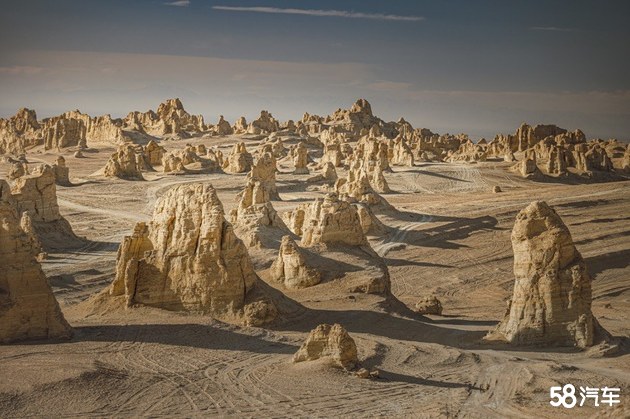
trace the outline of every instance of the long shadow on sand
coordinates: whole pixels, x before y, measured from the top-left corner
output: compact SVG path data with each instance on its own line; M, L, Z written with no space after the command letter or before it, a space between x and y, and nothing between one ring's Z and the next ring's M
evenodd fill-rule
M216 327L211 324L206 325L190 323L188 324L138 324L83 326L74 328L75 334L72 340L84 342L129 342L156 343L166 345L191 347L205 349L247 351L257 353L293 354L298 350L298 346L280 342L264 340L260 338L263 332L258 335L243 334L220 327Z
M406 244L424 247L432 247L446 249L459 249L467 246L452 241L466 239L472 234L478 231L500 230L497 226L498 222L496 218L489 216L484 216L473 218L459 218L454 221L435 227L419 230L407 230L399 241ZM390 227L391 230L395 232L401 229Z

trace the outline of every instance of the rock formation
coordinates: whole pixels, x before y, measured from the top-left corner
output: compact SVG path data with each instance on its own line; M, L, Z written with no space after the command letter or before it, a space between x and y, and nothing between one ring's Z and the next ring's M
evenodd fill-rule
M289 235L283 237L277 259L273 263L271 269L272 273L271 278L282 283L288 288L303 288L312 286L318 284L321 280L321 273L316 269L309 267L304 252Z
M150 140L147 144L143 149L144 158L147 163L151 166L157 166L162 164L162 160L166 151L164 147L158 145L154 140Z
M165 136L187 137L191 133L195 133L202 132L206 129L202 115L191 115L185 110L181 101L177 99L169 99L159 105L156 112L150 110L144 113L138 112L133 112L129 113L124 122L125 127L150 135Z
M231 152L225 160L223 166L224 170L229 173L242 173L250 171L253 164L253 157L247 150L244 143L240 141L240 143L235 144Z
M73 334L61 311L38 261L34 258L38 250L33 248L31 240L20 226L19 215L11 202L5 198L5 192L0 197L0 267L0 335L0 343L31 339L68 338ZM8 190L8 185L0 185L0 190Z
M294 165L295 167L294 174L309 174L309 170L307 166L308 164L308 150L303 142L299 142L296 146L294 150L295 155L294 158Z
M245 188L241 193L241 198L237 207L232 210L230 214L231 220L240 238L242 238L248 247L271 247L269 243L262 243L267 239L273 239L273 232L268 229L276 229L275 235L282 235L287 233L288 229L271 204L268 187L261 182L249 179Z
M338 177L334 164L328 161L322 168L319 174L311 177L307 179L307 182L325 182L332 185L337 181Z
M69 178L69 169L66 165L64 156L58 156L55 163L52 166L53 171L55 176L55 180L57 185L66 186L71 185Z
M376 191L390 192L388 185L381 170L375 167L370 170L365 168L364 163L358 160L352 160L345 179L338 179L335 185L335 189L340 196L353 201L365 203L369 205L377 205L387 203Z
M280 128L279 123L271 114L271 113L263 109L260 114L259 118L251 122L248 127L247 132L251 134L267 134L278 131Z
M505 317L493 332L489 334L488 339L503 339L511 343L522 345L574 346L582 348L592 345L594 340L594 332L598 324L591 311L591 280L583 259L573 243L570 232L557 213L544 202L538 201L530 204L517 215L511 238L514 255L514 268L515 282L513 294Z
M395 165L413 167L414 163L414 158L413 153L403 136L400 135L394 139L391 144L392 147L391 164Z
M338 243L356 246L367 245L367 240L362 230L361 223L356 208L346 201L339 200L336 194L332 193L327 195L324 199L318 198L310 205L304 215L304 220L300 229L302 233L301 245L306 246L310 246L318 244L325 244Z
M277 167L276 160L271 152L265 152L257 157L255 164L252 165L250 172L248 175L248 179L259 183L269 198L273 200L280 200L276 185L276 175Z
M18 160L12 160L9 161L11 165L7 173L7 179L14 180L27 174L28 172L26 164Z
M438 298L434 296L430 296L422 299L417 302L415 306L415 311L420 314L424 315L425 314L438 315L442 315L442 305Z
M163 173L185 173L186 171L185 167L181 158L174 153L170 152L164 155L162 159L162 167Z
M152 219L147 225L139 222L132 236L125 238L119 249L115 279L110 290L111 295L124 295L128 305L141 304L172 310L188 310L205 312L218 317L245 316L245 323L256 325L271 318L276 309L271 301L261 300L249 304L258 280L244 244L234 233L232 226L225 221L223 207L212 185L198 183L175 186L157 200Z
M35 111L23 108L18 111L16 115L8 119L0 119L0 154L7 154L11 153L16 154L25 152L26 149L37 145L42 142L42 136L39 123L38 123Z
M124 144L119 146L116 152L111 155L103 170L104 177L116 177L128 180L145 180L142 174L142 170L145 164L142 154L138 153L135 146L131 144Z
M350 369L354 369L358 363L357 347L354 341L343 327L338 324L331 325L327 324L321 324L311 331L308 337L297 352L294 355L293 362L315 361L313 360L323 359L339 367Z
M241 117L237 119L234 125L233 129L233 133L236 134L243 134L247 132L247 122L245 117L241 115Z
M229 122L224 119L223 115L220 115L220 116L219 120L214 128L214 132L218 135L230 135L234 133L234 131Z

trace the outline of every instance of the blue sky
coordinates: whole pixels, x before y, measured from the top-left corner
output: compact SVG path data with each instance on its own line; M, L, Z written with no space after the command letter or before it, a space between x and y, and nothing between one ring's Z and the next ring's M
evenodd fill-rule
M0 20L0 116L11 116L21 106L37 109L40 118L76 108L94 115L106 113L121 117L131 110L147 110L168 97L180 97L190 112L203 114L210 123L223 113L230 121L241 115L251 118L265 108L281 119L299 119L304 111L326 115L338 108L350 106L359 96L369 99L376 114L388 120L403 116L417 127L427 127L439 132L467 132L476 137L511 132L521 123L556 123L570 129L581 128L591 137L630 139L630 3L624 0L578 1L487 1L481 0L353 1L69 0L43 1L2 1Z

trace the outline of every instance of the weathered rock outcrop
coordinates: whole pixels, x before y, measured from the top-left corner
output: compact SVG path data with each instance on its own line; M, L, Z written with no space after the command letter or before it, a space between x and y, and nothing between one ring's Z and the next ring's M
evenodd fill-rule
M165 136L173 136L185 137L192 133L202 132L206 129L202 115L191 115L185 110L181 101L177 99L169 99L159 105L156 112L150 110L144 113L138 112L131 112L126 118L124 122L125 127L139 131L150 135Z
M293 162L295 167L294 174L309 174L309 170L307 166L309 157L308 156L308 150L306 146L305 146L303 142L299 142L296 146L294 150L294 158Z
M57 199L54 169L47 165L42 165L35 168L31 174L18 178L13 185L10 199L14 201L19 215L28 212L38 237L45 244L53 241L65 246L77 239L68 221L60 214Z
M42 140L42 135L40 129L40 124L38 123L35 111L26 108L22 108L13 116L7 119L0 119L0 154L17 154L25 152L26 149L40 144Z
M232 127L229 122L224 119L223 115L220 115L220 116L219 120L213 130L217 135L230 135L234 133L234 129Z
M331 325L327 324L321 324L311 331L307 339L293 357L293 362L297 362L312 361L320 359L324 359L339 367L348 369L352 369L356 367L358 363L357 347L354 341L343 327L338 324Z
M278 255L271 268L271 278L282 283L288 288L303 288L312 286L318 284L321 280L321 275L318 270L309 266L305 254L304 250L299 247L289 235L283 237Z
M68 338L73 334L61 311L38 261L36 259L37 249L33 248L31 240L20 226L20 218L14 206L6 197L3 191L0 200L0 268L0 326L0 343L31 339ZM0 186L0 190L7 191L8 185Z
M430 296L423 298L416 303L415 307L415 311L420 314L441 315L443 310L441 302L434 296Z
M227 173L242 173L250 171L252 167L253 163L253 159L252 155L248 152L244 143L240 141L240 143L235 144L231 152L225 160L224 159L223 168Z
M307 179L307 182L325 182L332 185L337 181L338 177L334 164L328 161L321 169L320 173Z
M223 207L213 187L207 184L187 184L174 187L157 200L152 218L148 225L141 223L137 225L132 236L125 238L119 249L116 276L109 293L115 295L124 295L128 305L141 304L172 310L188 310L205 312L218 317L244 316L247 324L257 325L272 318L276 311L273 303L266 299L250 302L258 280L244 244L234 233L232 225L225 221Z
M271 204L268 187L261 182L249 179L245 188L241 193L241 198L237 207L232 210L230 214L232 222L240 238L242 238L247 246L252 247L270 247L270 243L266 242L280 237L272 237L286 234L288 229ZM276 231L269 231L272 229Z
M248 175L248 179L260 183L260 185L265 191L270 200L280 200L276 185L276 177L277 165L276 160L272 153L266 152L258 156Z
M69 178L69 169L66 165L65 158L62 156L58 156L55 163L52 166L53 171L55 176L55 180L57 185L66 186L71 185Z
M339 200L336 194L332 193L327 195L324 199L318 198L310 205L304 215L304 219L303 224L300 229L302 232L302 239L301 244L304 246L310 246L318 244L335 243L340 243L355 246L367 245L367 240L363 232L358 214L355 207L346 201Z
M184 164L181 158L173 152L169 152L164 155L162 159L162 167L163 173L171 173L182 174L186 172Z
M279 122L274 118L271 113L263 109L260 114L259 118L251 122L248 127L247 132L251 134L266 134L278 131L280 128Z
M156 166L162 164L162 160L166 152L165 148L157 144L154 140L150 140L147 144L143 149L144 158L147 163L151 166Z
M583 259L573 243L570 232L557 213L544 202L538 201L530 204L518 214L512 233L512 243L514 254L514 268L515 282L513 294L505 317L493 332L489 334L488 339L503 339L511 343L522 345L574 346L582 348L592 345L594 341L595 329L599 326L591 311L591 280Z
M129 144L124 144L119 146L116 152L111 155L103 170L103 175L107 177L116 177L128 180L144 180L142 173L142 171L146 164L143 155L137 151L136 146Z
M391 164L400 166L404 166L413 167L414 163L414 158L413 153L407 142L403 136L401 134L391 142Z

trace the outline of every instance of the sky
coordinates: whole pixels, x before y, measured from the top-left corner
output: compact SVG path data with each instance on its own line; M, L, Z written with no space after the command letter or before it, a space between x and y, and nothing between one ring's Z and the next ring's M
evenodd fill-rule
M493 138L496 133L513 133L521 123L553 123L568 129L581 128L589 138L630 138L630 0L527 0L394 0L300 1L197 0L0 0L0 117L12 116L21 107L36 109L39 119L75 109L94 115L125 116L129 111L154 109L167 98L180 97L188 112L204 115L207 123L215 123L221 114L231 121L244 114L251 121L264 108L281 120L300 119L303 113L327 115L339 108L349 108L357 98L368 98L375 114L388 121L403 117L417 127L424 127L440 133L467 133L474 137Z

